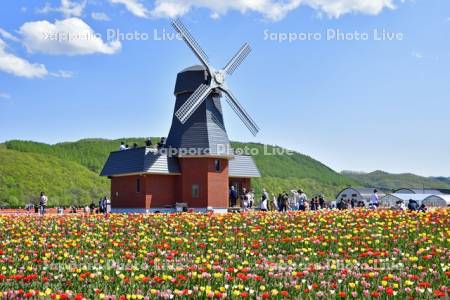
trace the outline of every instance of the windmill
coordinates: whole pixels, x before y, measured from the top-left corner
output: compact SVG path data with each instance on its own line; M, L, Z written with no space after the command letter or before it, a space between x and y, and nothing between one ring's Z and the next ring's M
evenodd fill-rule
M236 53L222 69L215 69L209 62L208 57L195 39L180 19L173 19L172 25L200 61L206 70L208 77L206 83L201 83L183 104L176 110L175 115L182 124L185 124L198 108L210 95L219 91L225 94L227 102L249 130L255 137L259 130L257 125L232 93L226 81L226 77L233 74L239 66L245 59L251 51L250 45L246 42Z
M202 209L211 208L226 211L228 207L237 204L229 201L229 187L234 186L239 192L244 188L251 190L251 179L261 175L252 157L232 150L224 124L221 98L224 94L228 103L254 136L258 133L259 128L232 93L226 82L226 77L233 74L251 51L250 47L246 42L222 69L216 69L211 66L205 53L180 20L176 19L171 23L200 61L200 65L191 66L178 72L174 89L175 101L171 127L166 140L158 148L144 147L123 151L116 151L111 153L102 171L102 175L111 177L111 192L114 207L119 209L124 208L128 211L138 209L164 210L181 203L191 208Z

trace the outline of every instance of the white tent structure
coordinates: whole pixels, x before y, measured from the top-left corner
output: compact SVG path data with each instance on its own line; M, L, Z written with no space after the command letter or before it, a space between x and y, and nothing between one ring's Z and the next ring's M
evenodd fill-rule
M344 200L345 201L349 200L362 201L368 205L369 202L373 193L376 188L356 188L348 187L339 192L336 197L336 201ZM379 191L378 190L378 196L382 198L385 194Z
M420 206L424 200L430 197L436 195L428 194L410 194L396 193L392 193L394 194L389 194L385 196L380 199L380 206L383 207L395 207L397 201L402 201L406 206L409 202L409 200L413 200L417 202Z
M434 189L427 189L409 188L403 188L394 191L395 194L424 194L439 195L443 194L440 190Z
M423 200L422 204L423 203L426 207L445 207L450 206L450 195L432 195Z

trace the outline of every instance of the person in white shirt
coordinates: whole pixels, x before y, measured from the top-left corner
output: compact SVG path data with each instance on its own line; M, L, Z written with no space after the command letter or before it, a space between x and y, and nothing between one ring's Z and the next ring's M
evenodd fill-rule
M125 146L124 142L121 142L121 144L119 148L120 151L126 150L126 146Z
M254 203L254 196L255 198L253 190L250 190L247 195L248 198L249 208L252 208Z
M370 205L374 207L378 207L379 205L379 197L377 193L377 190L375 189L371 197L370 204Z
M48 199L44 192L41 192L40 197L40 214L43 215L45 214L46 209L48 201Z
M106 213L109 214L111 213L111 201L107 196L106 198Z
M262 211L266 211L268 210L267 201L268 201L267 197L263 197L261 200L260 206L260 210Z
M305 211L306 209L306 205L304 204L308 201L307 196L304 192L305 191L301 190L302 189L298 190L298 209L302 211Z

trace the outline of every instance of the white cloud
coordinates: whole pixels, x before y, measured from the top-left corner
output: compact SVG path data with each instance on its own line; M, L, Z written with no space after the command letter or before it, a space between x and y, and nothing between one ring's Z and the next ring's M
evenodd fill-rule
M125 6L127 10L137 17L141 17L144 18L148 17L149 13L146 7L138 0L110 0L111 3L116 4L121 4Z
M65 78L72 78L74 76L74 72L62 70L60 70L56 72L51 72L50 75L54 77Z
M113 54L121 49L121 45L120 41L105 42L95 33L91 27L82 20L78 18L70 18L62 20L56 20L54 24L44 20L45 21L28 22L22 25L19 31L23 37L23 42L29 52L38 52L46 54L61 55L84 55L98 53L109 54Z
M77 1L65 0L61 0L61 2L60 7L55 8L53 7L48 3L46 3L44 7L40 9L38 9L38 13L42 13L59 12L61 13L67 18L74 16L75 17L80 17L82 14L86 5L87 1L88 0Z
M421 59L425 57L424 56L423 54L419 52L413 51L412 53L411 51L411 56L417 59Z
M102 12L92 12L91 15L92 19L99 21L110 21L110 19L108 15Z
M353 13L360 13L372 15L376 15L382 12L384 8L391 9L395 9L395 5L394 0L306 0L305 3L309 6L317 9L326 13L328 16L337 18L344 14ZM404 0L399 1L404 3Z
M261 13L266 18L276 21L281 19L288 13L302 6L308 6L331 17L337 18L345 14L352 13L360 13L372 15L377 15L386 8L391 9L395 9L395 2L403 2L406 0L286 0L284 1L274 0L176 0L156 0L153 8L150 14L157 17L172 17L184 15L194 8L206 8L212 11L212 16L216 17L224 14L231 10L236 10L242 13L251 12ZM110 0L112 1L137 2L134 0Z
M30 78L40 78L49 74L46 68L43 64L35 64L31 63L24 59L19 57L12 53L8 51L6 43L0 38L0 71L12 74L16 76Z
M7 31L1 28L0 29L0 37L3 37L5 39L11 40L15 42L18 42L19 41L18 38L17 38L11 34Z
M0 92L0 98L3 99L10 99L11 97L11 95L7 93L4 93Z

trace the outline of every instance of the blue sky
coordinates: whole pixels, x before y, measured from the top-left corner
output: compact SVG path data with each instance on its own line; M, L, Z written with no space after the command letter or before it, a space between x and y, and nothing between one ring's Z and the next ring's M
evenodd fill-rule
M245 40L252 44L253 52L228 81L234 93L255 119L262 131L254 138L224 102L226 127L232 140L277 144L309 155L337 170L411 172L423 175L450 175L450 2L446 0L397 1L393 0L289 0L282 3L274 0L248 1L190 1L170 0L144 1L133 0L39 1L3 1L0 5L0 142L12 139L24 139L52 143L95 137L116 138L127 136L165 136L169 130L174 104L173 90L177 71L199 62L182 41L170 39L174 32L169 23L169 17L180 16L208 54L213 65L221 68ZM108 29L126 33L140 32L141 40L108 39ZM317 40L280 41L280 34L321 34ZM374 29L397 35L394 40L375 41ZM49 39L48 33L71 33L72 41ZM327 32L347 32L345 40L327 40ZM98 33L90 39L77 38L77 33ZM368 34L367 40L348 40L356 37L355 32Z

